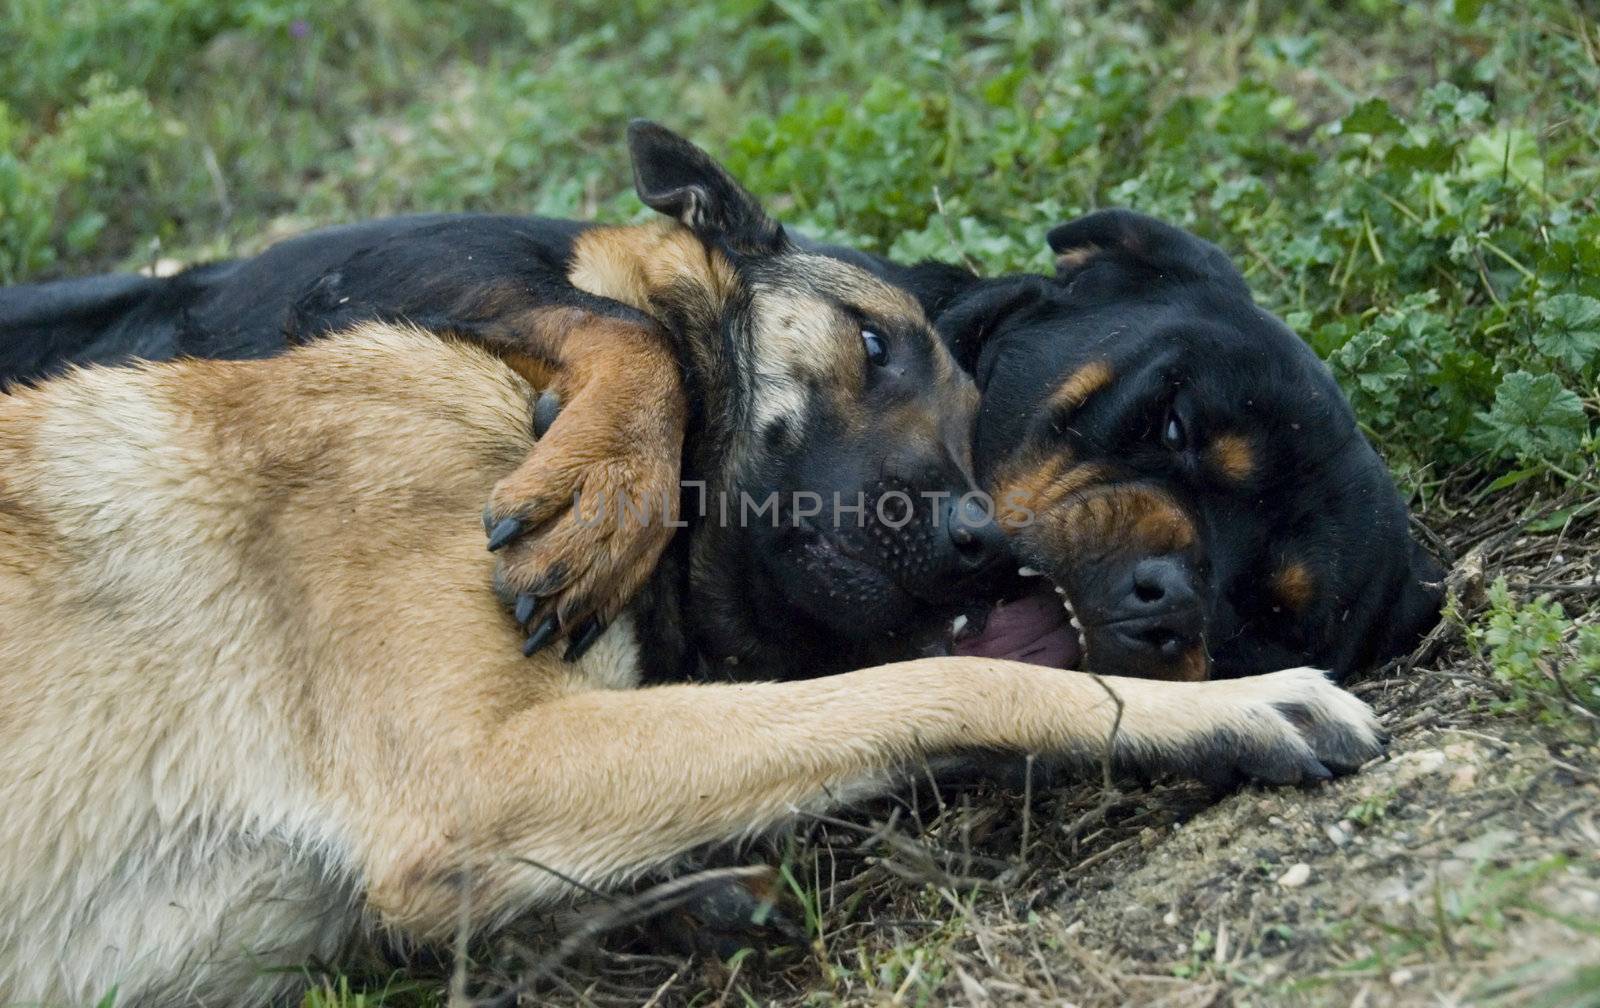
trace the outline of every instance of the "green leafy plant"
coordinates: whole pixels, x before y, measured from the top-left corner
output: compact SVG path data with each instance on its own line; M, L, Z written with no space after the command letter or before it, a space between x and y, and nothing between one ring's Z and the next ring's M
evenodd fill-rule
M1548 722L1569 723L1577 718L1592 727L1600 721L1600 625L1578 622L1568 617L1563 607L1546 595L1524 600L1515 597L1503 576L1492 583L1487 591L1489 607L1483 618L1466 628L1469 642L1487 662L1494 677L1509 690L1504 710L1536 714Z

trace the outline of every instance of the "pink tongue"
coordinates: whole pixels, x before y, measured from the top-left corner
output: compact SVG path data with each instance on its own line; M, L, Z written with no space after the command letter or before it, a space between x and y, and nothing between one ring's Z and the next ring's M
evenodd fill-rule
M1048 586L1040 591L997 606L980 632L959 638L953 642L953 652L959 655L1008 659L1063 669L1074 668L1081 660L1076 631L1068 624L1068 617L1059 597Z

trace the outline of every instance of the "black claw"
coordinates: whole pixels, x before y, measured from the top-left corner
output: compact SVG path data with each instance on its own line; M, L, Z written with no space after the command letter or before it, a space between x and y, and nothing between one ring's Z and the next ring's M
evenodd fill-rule
M526 625L536 609L539 600L535 595L524 593L518 595L515 602L514 615L517 623L522 626Z
M583 623L572 637L568 648L563 657L566 662L574 662L581 658L599 637L605 628L604 622L598 616L590 618Z
M488 550L492 552L497 551L521 534L523 527L521 519L514 517L508 517L498 522L488 533Z
M561 409L560 397L552 390L547 389L536 399L532 412L532 430L535 437L542 439L555 421Z
M530 657L546 645L554 636L559 627L558 617L553 613L546 617L525 641L522 650L524 655Z

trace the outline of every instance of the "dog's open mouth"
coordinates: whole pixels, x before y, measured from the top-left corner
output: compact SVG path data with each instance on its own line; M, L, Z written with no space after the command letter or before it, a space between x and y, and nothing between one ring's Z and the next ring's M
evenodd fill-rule
M953 627L952 654L1007 659L1064 669L1082 668L1086 647L1081 626L1063 590L1032 569L1025 567L1018 571L1032 589L1011 600L997 603L980 627L967 617L957 617Z

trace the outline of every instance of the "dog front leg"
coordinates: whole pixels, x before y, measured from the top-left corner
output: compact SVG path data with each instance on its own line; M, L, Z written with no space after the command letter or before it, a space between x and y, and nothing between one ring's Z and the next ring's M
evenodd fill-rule
M679 506L679 471L688 408L679 364L657 324L634 313L621 317L577 307L540 307L488 326L470 327L472 337L492 347L543 392L536 415L549 403L558 403L560 412L534 418L538 443L524 462L496 485L483 515L490 548L498 552L495 587L528 630L527 654L564 635L572 640L571 657L577 658L645 583L672 534Z
M1035 752L1094 766L1108 750L1118 771L1185 773L1218 783L1243 778L1290 784L1353 768L1380 751L1375 724L1367 707L1308 668L1224 682L1185 683L1111 679L987 659L923 659L801 682L675 686L569 695L511 715L462 756L462 763L426 775L441 788L429 794L435 829L422 847L391 844L403 829L377 837L367 870L371 904L393 923L425 936L447 932L465 905L476 927L493 924L516 911L575 892L572 886L610 887L704 845L770 829L803 810L819 810L881 791L897 771L932 756L975 749Z

